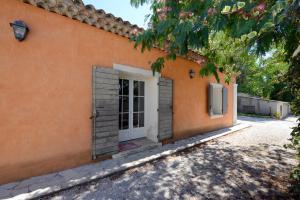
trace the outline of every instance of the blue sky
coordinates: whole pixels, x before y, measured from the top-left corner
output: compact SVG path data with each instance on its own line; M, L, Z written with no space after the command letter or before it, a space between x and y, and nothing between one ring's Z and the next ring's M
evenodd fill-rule
M86 4L90 4L94 5L97 9L102 9L109 13L111 13L117 17L121 17L122 19L130 22L133 24L137 24L138 26L146 28L148 24L144 22L145 18L146 15L150 13L150 5L145 5L141 7L135 8L130 5L130 0L84 0L82 1Z

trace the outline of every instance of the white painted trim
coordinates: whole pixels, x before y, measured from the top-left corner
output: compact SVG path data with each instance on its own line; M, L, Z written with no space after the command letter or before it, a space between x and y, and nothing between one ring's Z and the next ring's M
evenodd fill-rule
M211 114L210 119L215 119L224 117L224 115L212 115Z
M131 74L145 77L153 77L153 72L150 70L141 69L136 67L132 67L120 64L113 64L113 67L114 69L122 72Z
M234 84L233 87L233 124L236 124L237 122L237 94L238 94L237 92L238 84Z
M209 83L215 87L222 88L223 88L223 85L222 84L214 83Z
M159 78L156 76L149 79L148 80L147 91L147 95L148 95L146 108L147 112L147 115L145 119L147 120L147 138L155 142L159 142L158 139L158 111L157 111L159 103L158 99L159 91L159 85L158 87Z

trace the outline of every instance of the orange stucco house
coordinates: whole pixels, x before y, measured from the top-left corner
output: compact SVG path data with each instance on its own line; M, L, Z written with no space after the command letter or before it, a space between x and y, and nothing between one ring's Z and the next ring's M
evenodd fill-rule
M168 62L162 72L153 76L149 62L166 53L162 50L156 49L143 53L133 48L134 44L129 38L132 31L141 29L110 14L106 14L103 10L97 10L92 6L75 3L71 0L55 0L51 1L35 0L2 0L0 10L0 146L0 184L64 169L91 162L96 159L110 156L119 152L119 143L145 137L156 143L177 140L220 128L232 126L236 118L236 87L234 83L227 85L222 81L218 85L213 77L202 78L198 76L190 77L191 70L197 74L201 66L193 61L198 55L192 52L187 58L179 57L176 61ZM20 19L28 25L30 31L23 42L16 40L13 28L8 24Z

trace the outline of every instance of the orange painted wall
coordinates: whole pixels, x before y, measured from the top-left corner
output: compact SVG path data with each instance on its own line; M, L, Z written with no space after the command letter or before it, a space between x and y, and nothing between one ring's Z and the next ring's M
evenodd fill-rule
M233 114L233 84L228 85L223 82L223 85L228 88L228 112L221 118L211 119L208 113L208 87L210 82L216 82L214 77L210 77L204 79L198 76L195 77L197 78L191 79L187 76L190 69L194 69L197 73L199 70L199 66L195 65L191 65L184 60L180 58L175 65L171 65L167 66L165 70L162 74L164 76L172 78L174 82L174 93L173 100L174 122L173 126L174 134L174 140L188 137L194 135L204 132L230 126L233 122L232 118Z
M0 183L3 183L72 167L91 162L91 122L89 118L91 114L92 65L111 67L116 63L149 69L149 62L164 53L158 50L154 50L143 54L133 48L133 44L128 39L96 28L15 0L1 2L0 13L0 149ZM199 66L192 62L180 58L175 62L169 62L161 75L174 79L174 138L177 139L205 131L232 125L232 85L229 85L229 112L222 119L210 119L207 112L207 87L210 82L215 82L214 78L199 78L189 79L188 74L189 68L199 72ZM31 29L26 41L20 42L15 40L9 23L17 19L23 19Z

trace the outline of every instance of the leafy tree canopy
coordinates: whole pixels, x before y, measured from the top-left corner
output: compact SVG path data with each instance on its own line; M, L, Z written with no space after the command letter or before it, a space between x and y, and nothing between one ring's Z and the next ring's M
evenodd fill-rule
M288 71L285 77L285 82L292 93L294 97L294 102L295 114L300 115L300 0L245 0L241 1L229 0L131 0L132 5L137 6L147 3L151 3L152 13L150 17L150 28L143 33L134 38L136 42L136 46L141 46L142 51L156 47L165 48L168 52L167 57L161 57L152 63L152 70L159 71L163 68L166 59L174 60L178 56L187 56L189 49L206 53L208 59L201 71L201 75L207 76L213 74L218 81L218 71L229 73L236 67L228 64L233 60L227 60L221 57L214 57L213 41L209 39L215 34L221 31L227 36L244 42L249 52L253 51L258 55L263 55L271 50L274 45L282 45L285 53L285 59L289 66ZM298 157L300 160L300 118L298 126L293 128L291 135L292 147L296 149L298 153ZM300 164L291 175L294 181L294 191L300 195Z
M264 56L254 57L255 61L250 64L252 65L244 65L242 68L238 69L240 73L237 78L237 82L239 86L238 89L239 92L247 93L253 95L263 97L267 99L286 101L291 102L292 100L292 95L287 85L284 80L285 76L288 70L288 64L285 60L285 54L282 48L277 47L277 49L274 47L271 51ZM244 59L244 56L239 59Z
M213 43L210 42L211 36L221 31L229 37L240 40L240 45L247 46L248 50L254 51L258 54L263 55L268 52L274 43L283 43L288 56L291 56L299 44L299 8L299 0L248 0L244 1L224 0L140 0L131 0L132 5L137 6L147 3L151 3L152 13L150 17L150 28L135 38L136 42L136 46L141 45L142 51L156 47L166 48L169 54L165 57L161 57L152 63L152 70L159 71L164 67L165 59L176 59L176 56L187 56L189 49L203 52L209 58L204 67L201 71L201 75L209 75L213 74L218 79L217 71L223 71L231 73L235 67L230 65L233 61L228 58L225 64L218 63L220 58L214 59L213 54Z

